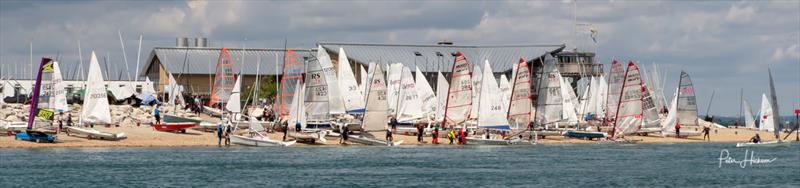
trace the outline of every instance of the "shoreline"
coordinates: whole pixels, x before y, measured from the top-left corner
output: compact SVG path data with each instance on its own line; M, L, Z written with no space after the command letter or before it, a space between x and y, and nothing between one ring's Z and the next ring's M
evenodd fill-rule
M129 138L120 141L92 140L82 137L68 136L64 133L59 133L56 143L38 143L15 140L13 136L0 135L0 150L5 149L63 148L187 148L198 147L207 148L218 147L216 133L189 129L185 134L155 131L151 126L135 126L105 127L95 126L97 130L117 133L124 132ZM762 141L768 141L775 140L771 133L741 128L737 129L731 128L711 128L711 141L704 141L702 136L692 136L684 138L663 137L659 135L639 136L626 136L627 139L638 140L637 145L666 144L732 144L740 142L745 142L756 133L762 135ZM449 140L445 138L440 138L440 144L430 144L431 139L430 135L423 137L423 143L417 143L416 136L406 135L395 135L395 141L403 140L404 144L398 147L435 147L458 148L478 146L479 145L448 145ZM595 141L567 138L561 136L549 136L544 139L539 139L535 145L572 145L599 144ZM382 146L370 146L349 142L347 146L338 144L338 137L327 136L328 142L311 144L298 143L288 147L384 147ZM281 140L283 135L279 133L268 134L271 139ZM375 134L375 138L384 138L383 133ZM785 141L794 142L793 135ZM248 147L232 145L228 147ZM693 130L693 128L686 128L686 130ZM782 133L781 138L787 135ZM526 143L521 145L531 145Z

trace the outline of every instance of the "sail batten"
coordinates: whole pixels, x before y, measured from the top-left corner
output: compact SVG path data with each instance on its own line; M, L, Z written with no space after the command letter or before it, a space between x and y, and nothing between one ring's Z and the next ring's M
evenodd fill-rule
M226 48L222 48L220 53L216 67L214 79L214 83L212 88L211 99L208 105L213 107L216 104L227 102L230 98L231 93L233 89L235 78L233 74L233 62L231 59L231 57Z
M444 119L443 123L445 128L448 124L455 126L464 123L470 116L472 108L472 97L473 87L471 79L470 65L465 56L461 52L457 52L454 61L451 71L452 72L450 84L448 88L448 95L445 107Z
M517 73L513 73L513 83L509 100L507 112L507 117L512 124L520 124L527 125L531 117L531 107L532 101L531 94L532 94L530 86L531 76L528 66L524 59L520 58L519 62L515 65Z
M681 75L679 85L678 103L677 110L678 122L683 126L698 126L698 114L696 102L695 91L691 80L689 76L685 71L681 71Z

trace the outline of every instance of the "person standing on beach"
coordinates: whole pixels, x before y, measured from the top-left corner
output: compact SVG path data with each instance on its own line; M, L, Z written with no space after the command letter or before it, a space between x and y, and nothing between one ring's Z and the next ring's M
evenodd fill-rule
M432 144L438 144L438 136L439 130L438 132L438 127L435 127L432 133Z
M705 141L707 137L708 138L708 142L710 142L710 128L706 126L706 127L703 128L704 138Z
M283 124L283 131L282 129L283 133L283 141L286 141L286 139L288 131L288 121L284 121Z
M680 130L681 126L680 123L676 123L675 128L676 134L676 138L679 138L680 136Z
M60 112L56 119L58 123L58 131L60 132L63 128L63 116L64 116L63 112Z
M218 147L221 147L222 145L223 132L223 128L222 123L218 123L220 124L217 124L216 130L218 139Z
M392 142L393 140L392 129L387 129L386 134L386 138L384 138L388 141Z
M460 128L458 134L458 143L459 145L463 145L464 143L464 133L463 129Z
M71 127L72 125L72 118L71 113L68 113L67 116L66 122L68 127Z
M230 146L230 143L231 131L232 133L231 128L231 124L229 124L226 126L225 133L225 144L226 146Z
M455 131L451 128L448 132L447 137L449 140L449 144L452 145L454 141L455 135Z
M418 122L416 127L418 131L417 139L419 143L423 143L424 127L422 123L423 122Z
M160 104L157 104L154 109L153 111L153 115L155 119L156 123L156 124L160 124L161 120L159 106L160 108Z
M343 125L342 128L341 133L340 144L345 144L346 146L348 138L349 134L349 128L345 125Z
M396 131L396 130L398 123L397 119L393 116L390 116L391 118L390 122L391 130Z

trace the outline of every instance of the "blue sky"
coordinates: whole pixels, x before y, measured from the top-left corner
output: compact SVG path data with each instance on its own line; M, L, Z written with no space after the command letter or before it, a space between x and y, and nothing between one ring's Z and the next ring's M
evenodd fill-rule
M700 113L704 115L712 90L716 91L711 114L739 115L739 88L744 88L744 95L754 110L760 108L760 94L767 92L768 85L767 68L771 66L777 87L781 114L788 114L800 104L800 1L707 1L697 2L677 1L578 1L577 6L571 1L273 1L79 1L63 2L55 1L33 2L0 0L0 63L4 75L29 73L29 43L33 43L34 61L44 56L59 56L66 70L78 63L77 40L81 42L85 62L92 49L102 56L109 54L110 70L125 69L117 30L122 31L131 71L135 66L138 35L143 33L142 62L154 46L174 46L176 36L209 37L213 46L282 47L286 37L289 47L309 48L318 41L417 44L431 44L444 39L460 44L562 44L598 52L598 62L608 64L612 58L638 61L647 68L653 63L659 64L667 73L667 97L676 86L680 70L685 70L691 75L697 90ZM587 27L581 27L575 35L575 15L579 24L589 24L598 31L598 42L595 46L588 37Z

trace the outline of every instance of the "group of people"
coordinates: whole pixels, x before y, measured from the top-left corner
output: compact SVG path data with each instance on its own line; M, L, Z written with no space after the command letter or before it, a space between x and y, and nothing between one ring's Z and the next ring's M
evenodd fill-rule
M224 123L218 123L216 129L218 140L218 146L221 147L223 143L223 139L224 141L224 145L226 146L230 146L230 137L232 133L231 127L229 123L225 125L222 124Z

